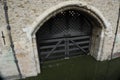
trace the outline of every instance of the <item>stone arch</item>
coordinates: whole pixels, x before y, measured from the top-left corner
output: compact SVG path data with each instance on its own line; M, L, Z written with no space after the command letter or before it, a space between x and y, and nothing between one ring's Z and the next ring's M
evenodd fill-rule
M32 46L32 50L34 57L36 65L37 72L40 73L40 68L37 49L36 45L37 47L36 41L36 37L35 35L39 28L49 19L53 16L60 12L65 10L73 8L72 9L82 10L80 11L82 11L88 15L96 21L98 21L95 23L99 23L99 25L101 28L101 32L99 36L99 39L100 37L98 48L99 46L98 50L97 55L91 54L92 55L95 57L96 57L97 60L100 60L101 58L102 48L104 41L104 30L110 25L108 25L106 20L100 12L99 10L94 7L91 6L86 4L86 3L78 1L65 1L67 2L63 2L55 6L54 6L47 10L35 20L31 26L32 29L31 29L30 33L29 33Z

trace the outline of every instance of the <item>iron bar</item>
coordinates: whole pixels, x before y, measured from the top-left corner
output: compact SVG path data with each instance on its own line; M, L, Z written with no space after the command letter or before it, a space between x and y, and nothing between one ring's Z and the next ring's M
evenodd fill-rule
M7 0L4 0L4 9L6 22L7 26L8 34L10 41L10 46L12 50L14 57L15 61L14 59L17 69L18 70L20 79L22 79L22 76L20 68L18 64L18 61L15 53L14 46L11 34L11 28L9 23L9 19L8 12Z
M1 32L2 34L2 39L3 37L4 46L6 44L5 39L5 37L3 31Z

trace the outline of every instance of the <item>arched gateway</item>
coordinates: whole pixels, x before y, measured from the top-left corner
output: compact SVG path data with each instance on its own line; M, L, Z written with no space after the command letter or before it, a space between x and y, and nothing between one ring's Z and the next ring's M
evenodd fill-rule
M38 30L36 34L38 49L39 56L42 62L43 61L53 59L65 58L69 58L70 57L79 55L88 54L90 49L91 43L92 33L93 27L92 23L91 23L89 18L84 15L81 11L73 9L69 9L58 13L52 17L42 25L40 29Z
M96 58L98 60L102 59L101 58L102 50L104 39L104 31L107 26L106 27L106 22L104 18L99 11L95 8L84 3L82 3L78 1L68 1L59 4L53 7L46 11L34 22L32 26L33 30L31 32L32 37L31 41L33 45L33 52L35 55L36 63L38 71L39 73L39 57L41 60L40 62L43 62L47 60L53 59L66 58L79 55L85 54L89 54Z

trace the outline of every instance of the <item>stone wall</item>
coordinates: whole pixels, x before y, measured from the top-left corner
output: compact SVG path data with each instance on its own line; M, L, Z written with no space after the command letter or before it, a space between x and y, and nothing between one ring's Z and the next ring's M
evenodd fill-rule
M15 50L18 61L23 77L34 76L38 74L40 72L38 68L40 66L36 65L37 58L35 61L35 54L33 54L33 52L32 48L33 44L31 44L31 36L28 34L32 27L33 22L45 11L54 6L59 4L60 3L66 1L70 1L68 0L8 0L8 4L9 10L8 9L9 15L10 24L12 28L12 33L13 41L15 46ZM118 0L70 0L72 1L76 1L85 2L86 4L94 7L100 11L104 17L108 26L105 30L105 35L104 44L102 52L104 52L99 56L102 56L100 60L104 60L108 59L109 54L110 56L113 41L114 35L115 30L117 22L118 14L119 3ZM6 29L6 25L5 20L3 6L2 0L0 2L0 34L1 36L1 31L3 31L5 36L6 44L6 45L3 44L3 40L4 39L0 38L0 72L1 72L3 76L7 77L12 76L17 76L18 74L18 72L16 66L14 62L14 59L10 46L8 34ZM120 52L120 39L119 37L120 33L120 29L117 38L115 50L114 52L116 53Z

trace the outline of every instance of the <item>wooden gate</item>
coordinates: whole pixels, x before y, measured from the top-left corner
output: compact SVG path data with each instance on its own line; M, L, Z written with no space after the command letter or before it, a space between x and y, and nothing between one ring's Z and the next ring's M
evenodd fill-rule
M46 22L45 22L43 26L41 26L41 27L36 34L37 38L38 51L41 61L43 62L47 60L58 59L64 58L68 58L74 56L87 54L89 53L91 38L92 31L92 27L88 19L82 14L79 11L75 10L66 10L68 11L61 12L54 16Z

